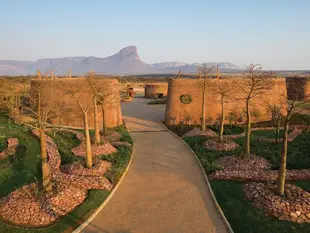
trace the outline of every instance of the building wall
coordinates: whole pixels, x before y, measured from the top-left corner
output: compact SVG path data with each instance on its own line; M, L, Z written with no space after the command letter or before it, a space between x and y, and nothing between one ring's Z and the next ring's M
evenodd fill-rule
M157 93L163 93L164 96L167 96L168 90L168 84L166 83L156 83L152 84L146 84L145 89L145 98L149 98L153 99L157 97Z
M93 92L87 81L83 78L73 78L71 79L63 78L52 80L31 80L31 91L35 90L36 85L40 88L41 94L42 109L53 108L55 113L60 113L60 125L75 127L83 127L83 112L75 100L69 92L71 86L77 93L76 95L82 106L85 110L89 105L88 115L89 127L94 129L94 123ZM105 122L108 127L114 127L122 124L122 116L120 104L119 87L117 79L96 79L96 85L102 86L107 94L104 106L105 118ZM98 105L98 117L100 129L102 126L103 121L102 114L102 109L101 105ZM54 117L51 121L52 124L58 124L58 117ZM64 109L58 109L60 105Z
M192 124L199 124L200 122L202 110L202 94L203 80L191 79L172 79L169 83L166 109L165 122L168 126L175 123L178 124L189 116ZM266 105L267 100L269 104L283 104L283 95L286 96L286 86L285 79L281 78L273 79L274 84L270 90L266 90L260 97L253 99L251 106L253 112L257 112L261 114L258 118L253 117L253 122L262 121L271 119L271 114ZM221 113L220 95L215 92L216 83L220 81L223 85L232 86L234 81L238 81L238 78L231 78L229 79L223 79L217 80L215 79L209 80L206 90L206 119L211 120L206 123L213 124ZM224 107L226 117L231 112L235 113L239 116L241 116L245 109L244 93L234 88L229 99L226 99ZM192 102L188 104L181 103L180 96L185 94L192 95ZM286 102L284 107L286 107Z

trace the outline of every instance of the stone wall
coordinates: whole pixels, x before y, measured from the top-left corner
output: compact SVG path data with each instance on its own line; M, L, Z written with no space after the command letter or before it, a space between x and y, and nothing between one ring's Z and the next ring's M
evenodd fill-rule
M202 92L203 80L191 79L171 79L169 83L166 109L165 122L167 125L178 124L187 118L191 119L189 123L194 124L198 124L200 123L202 107ZM283 96L279 95L286 95L286 84L284 78L275 78L273 81L274 85L270 86L270 90L265 90L263 94L260 97L253 99L251 106L253 112L258 112L260 116L252 118L253 122L269 120L271 119L271 114L266 105L266 100L271 104L278 104L283 103ZM209 119L208 124L213 124L221 113L220 96L215 90L217 82L224 84L222 85L232 86L234 81L238 81L239 78L232 78L228 79L209 79L206 90L206 119ZM241 116L245 109L244 93L234 88L231 93L229 99L226 99L225 107L225 115L227 116L230 112L234 112L236 115ZM192 98L192 102L188 104L181 103L180 95L190 95Z
M287 77L286 79L287 91L287 95L289 100L295 99L297 91L301 90L299 97L298 95L298 100L304 100L306 96L309 101L310 99L310 82L309 80L308 82L306 77Z
M89 127L94 129L93 100L93 91L85 78L74 78L70 79L66 78L58 78L60 79L48 80L32 80L30 92L34 93L37 85L41 91L41 102L42 109L53 108L52 111L57 114L52 118L50 123L58 125L58 115L59 119L60 125L74 127L83 127L83 114L75 99L69 93L70 87L76 91L76 95L81 103L82 107L86 109L90 104L90 108L88 114ZM105 118L105 122L108 127L114 127L122 124L122 115L120 106L119 87L117 79L96 79L96 85L102 86L106 92L106 98L104 106ZM98 105L98 113L99 127L102 128L102 116L101 105ZM61 109L58 109L60 105Z
M150 84L146 84L145 89L145 98L148 98L153 99L157 97L157 93L163 93L164 96L167 96L168 88L168 84L166 83L154 83Z

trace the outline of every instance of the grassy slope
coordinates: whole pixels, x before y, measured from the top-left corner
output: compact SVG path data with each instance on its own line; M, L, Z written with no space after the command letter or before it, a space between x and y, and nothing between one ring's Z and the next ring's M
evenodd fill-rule
M310 158L309 154L310 148L310 131L305 131L300 135L292 142L288 143L288 152L287 165L288 169L295 169L310 168ZM207 150L203 147L204 138L192 137L194 138L185 138L184 140L193 148L197 155L200 159L207 173L213 172L215 168L212 162L219 157L223 156L232 155L237 155L242 153L243 143L244 138L233 139L241 146L234 151L226 152L219 152L215 151ZM253 154L259 155L269 160L272 165L273 170L279 168L279 159L281 148L281 143L277 144L269 142L256 141L257 137L253 136L251 142L251 150ZM261 132L255 130L256 136L262 137L265 131L262 130ZM270 132L267 132L266 138L270 136Z
M0 135L5 136L5 138L14 137L18 137L20 145L24 145L26 147L20 146L18 148L17 153L23 153L17 156L23 156L9 167L0 170L0 197L4 196L11 192L15 190L15 187L19 187L26 184L30 183L36 180L40 180L40 173L39 152L39 144L37 140L22 127L15 125L12 122L9 127L7 118L1 115L0 118Z
M76 208L75 210L66 216L62 217L58 222L48 227L34 229L24 228L8 225L0 221L0 232L21 233L54 233L66 231L66 232L70 232L80 225L107 197L110 192L102 190L90 190L88 197L84 203ZM114 184L116 184L127 166L131 156L131 149L122 146L118 147L119 151L113 155L103 158L112 162L113 164L113 169L106 175ZM79 143L72 133L58 132L54 138L59 148L62 157L68 162L76 161L76 159L69 150ZM114 129L122 135L122 141L126 141L132 144L133 142L125 127L122 126ZM1 180L1 185L0 194L3 195L14 190L15 189L7 189L6 193L1 187L4 187ZM16 187L21 186L22 177L17 180ZM37 147L37 152L33 154L39 154L39 143L35 140ZM33 157L28 160L35 161L39 159L38 157ZM8 186L12 180L8 178ZM28 179L25 184L33 181ZM2 174L1 170L0 174Z
M231 225L235 233L259 233L263 232L282 233L306 233L310 232L310 228L309 224L300 224L281 221L274 218L265 216L264 214L254 207L251 204L245 197L242 190L243 183L231 181L223 181L211 180L210 182L215 195L224 213ZM309 154L310 148L310 132L308 131L298 136L293 142L289 143L288 158L288 168L310 168L310 158ZM205 138L186 138L185 140L193 149L197 155L207 173L214 171L215 167L213 161L220 156L235 155L242 152L242 147L230 152L220 152L205 150L202 145L205 140ZM265 136L268 137L273 137L272 131L263 131L256 131L252 138L251 144L252 146L252 151L268 159L272 164L274 168L278 167L279 153L282 144L276 144L256 141L257 137ZM310 181L299 181L294 183L303 188L310 191ZM242 146L244 138L234 139L238 143Z
M264 232L277 233L306 233L310 232L310 228L309 224L300 224L283 221L280 221L275 218L270 217L266 216L260 211L254 207L252 205L245 197L242 190L243 184L238 182L228 181L210 181L212 188L217 199L225 215L232 227L235 233L260 233ZM298 184L302 187L310 191L310 182L308 181Z

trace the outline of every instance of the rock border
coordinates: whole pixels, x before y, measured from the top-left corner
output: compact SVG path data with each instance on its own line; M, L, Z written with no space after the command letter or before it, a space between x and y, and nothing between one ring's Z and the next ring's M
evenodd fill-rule
M56 221L59 217L67 214L84 201L88 190L93 189L97 189L112 190L113 186L106 177L98 176L93 176L81 175L67 174L60 171L61 158L57 146L49 136L45 135L47 153L48 157L48 165L52 179L54 188L56 185L57 191L43 195L39 200L36 196L36 192L31 189L36 190L35 183L24 186L21 188L0 199L0 216L3 221L11 223L15 225L29 227L40 227L47 226ZM34 215L31 208L12 212L6 210L11 209L20 209L20 205L25 206L27 202L31 206L40 206L39 211ZM66 208L62 209L59 211L57 203L69 203ZM39 130L33 130L32 132L34 136L39 137ZM28 195L21 195L20 193L28 193ZM74 195L78 195L75 199ZM19 201L15 201L17 197ZM83 193L85 193L85 198L83 194Z
M224 156L219 158L214 161L215 164L219 165L223 169L227 171L253 171L270 169L271 167L269 161L262 157L254 155L251 155L249 159L245 159L240 156Z
M244 188L243 190L247 199L251 201L254 206L259 209L262 209L267 216L272 216L282 220L293 222L301 224L302 223L310 223L310 193L294 185L290 184L285 184L285 197L281 197L275 193L276 188L275 184L254 183L244 184Z
M239 147L239 144L236 143L230 140L225 140L222 142L221 142L217 139L211 139L204 142L204 147L209 150L222 151L230 151L235 149Z
M215 137L219 136L216 134L218 133L216 133L210 129L206 129L206 131L203 131L196 127L194 128L188 132L183 135L182 138L198 136Z
M3 159L7 158L9 156L14 155L19 144L19 142L18 138L14 137L15 138L10 138L6 139L7 141L7 148L6 148L2 151L0 153L0 160Z

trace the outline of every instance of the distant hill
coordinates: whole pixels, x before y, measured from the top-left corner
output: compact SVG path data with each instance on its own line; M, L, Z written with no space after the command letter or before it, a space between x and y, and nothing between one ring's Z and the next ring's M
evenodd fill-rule
M147 64L140 60L136 46L130 46L120 50L119 52L106 58L95 57L89 56L91 57L72 57L44 59L40 59L35 62L26 61L4 60L0 60L0 75L7 75L11 76L22 75L32 75L36 73L36 70L40 70L43 73L49 72L50 70L54 70L54 73L59 76L66 75L70 67L72 70L72 75L82 75L94 69L97 74L122 75L157 74L168 73L174 73L180 70L184 73L196 73L198 67L203 66L200 63L188 64L181 62L167 62L151 64ZM222 72L233 72L239 70L237 66L228 62L210 62L204 64L209 65L218 66Z

